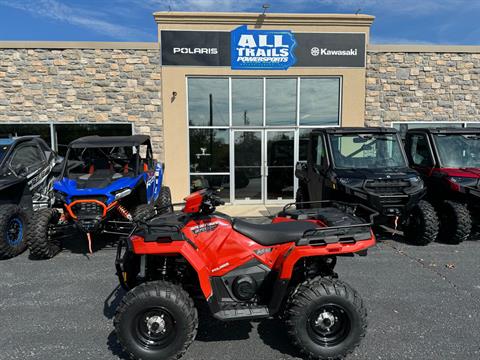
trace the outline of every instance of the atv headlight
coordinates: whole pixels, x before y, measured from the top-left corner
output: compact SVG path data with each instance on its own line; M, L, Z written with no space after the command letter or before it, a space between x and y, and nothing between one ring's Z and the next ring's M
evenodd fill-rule
M127 188L128 189L124 189L116 191L113 193L115 197L115 200L118 200L131 194L132 190Z
M464 186L476 186L478 181L478 179L477 178L463 177L457 177L453 176L448 178L451 182Z
M341 184L345 186L354 187L358 187L362 186L363 182L363 180L362 179L350 178L338 178L337 181Z

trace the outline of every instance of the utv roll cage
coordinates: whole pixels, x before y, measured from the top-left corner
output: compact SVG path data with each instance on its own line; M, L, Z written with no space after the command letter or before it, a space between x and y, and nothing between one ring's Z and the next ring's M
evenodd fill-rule
M101 136L95 135L93 136L88 136L77 139L73 141L69 144L65 158L66 160L63 165L62 171L60 177L64 177L68 167L68 161L70 153L73 149L85 149L106 148L127 147L131 147L135 148L135 165L134 167L135 171L134 175L137 176L140 172L140 145L147 145L146 158L147 161L152 161L153 157L153 153L151 144L150 137L146 135L116 136Z

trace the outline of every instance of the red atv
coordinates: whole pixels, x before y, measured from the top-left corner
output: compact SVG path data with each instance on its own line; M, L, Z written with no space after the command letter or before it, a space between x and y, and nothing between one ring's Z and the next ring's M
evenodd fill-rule
M424 129L412 129L407 132L406 139L406 152L411 166L420 173L427 188L427 199L435 206L441 221L440 237L444 242L459 243L468 238L471 232L474 221L478 219L480 194L480 129L468 128L426 128Z
M215 212L216 206L224 204L212 191L201 190L187 197L183 210L157 216L139 225L138 230L128 239L126 249L120 243L117 254L116 265L121 285L129 290L117 310L114 323L118 339L125 351L134 359L178 359L195 339L198 322L197 310L192 299L197 297L206 301L214 317L221 320L256 319L282 315L294 344L308 356L318 359L331 359L346 356L358 346L366 331L366 309L358 293L346 283L339 281L334 269L337 256L358 253L365 255L368 248L374 246L376 241L370 227L371 219L366 220L372 213L365 206L328 202L319 203L322 208L298 210L292 205L288 206L269 224L255 224ZM362 210L366 217L359 216Z

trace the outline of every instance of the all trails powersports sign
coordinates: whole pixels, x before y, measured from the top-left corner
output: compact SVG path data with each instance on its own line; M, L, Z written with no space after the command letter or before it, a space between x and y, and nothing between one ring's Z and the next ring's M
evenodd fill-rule
M330 67L365 68L365 52L366 37L364 33L294 33L288 30L250 30L244 24L230 32L226 31L189 31L161 30L161 52L162 66L216 66L229 67L235 70L285 70L291 67Z
M285 70L296 63L296 58L293 50L297 45L292 31L272 31L250 30L244 25L231 32L231 69L274 69Z

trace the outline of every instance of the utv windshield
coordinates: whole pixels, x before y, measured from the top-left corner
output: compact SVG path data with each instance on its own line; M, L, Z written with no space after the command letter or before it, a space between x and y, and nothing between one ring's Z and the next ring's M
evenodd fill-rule
M480 167L480 134L436 134L434 137L439 156L443 167L454 168L465 168Z
M106 178L115 179L123 177L129 177L137 175L137 156L132 147L115 147L111 148L71 148L69 151L64 177L82 180L87 180L95 178Z
M396 134L390 134L372 133L370 134L331 134L330 139L334 163L336 168L351 169L362 168L373 169L377 169L407 167L406 161Z

